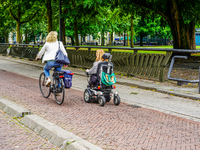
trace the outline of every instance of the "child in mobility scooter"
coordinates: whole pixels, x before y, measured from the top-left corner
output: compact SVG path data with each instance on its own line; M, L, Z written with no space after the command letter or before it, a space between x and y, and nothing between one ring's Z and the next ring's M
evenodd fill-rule
M109 102L113 96L113 100L115 105L119 105L120 103L120 98L116 91L114 92L111 90L115 89L115 88L114 84L116 83L116 79L114 74L113 71L113 63L111 62L112 56L110 53L104 53L101 58L101 59L98 63L94 63L92 68L89 70L84 71L89 78L88 81L89 84L85 90L84 94L84 98L85 102L89 103L94 100L98 100L98 103L102 106L104 106L106 102ZM94 70L93 74L90 74L90 70L96 68L96 73Z

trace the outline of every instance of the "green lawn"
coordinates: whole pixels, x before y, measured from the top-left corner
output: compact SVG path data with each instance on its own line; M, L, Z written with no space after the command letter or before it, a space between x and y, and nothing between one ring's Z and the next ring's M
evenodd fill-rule
M160 46L160 45L158 46L135 46L135 48L153 48L158 49L156 48L169 49L173 49L173 46L169 45ZM166 54L166 52L164 51L156 51L148 50L150 51L143 50L139 50L138 53L142 53L157 54ZM116 49L112 49L113 52L122 52L133 53L133 51L131 50L126 50ZM121 47L119 48L124 47L130 47L128 46L97 46L99 47L103 47L101 48L106 47ZM100 48L93 48L90 50L95 51L99 49ZM195 53L197 54L192 54L195 56L200 56L200 53ZM88 48L82 48L79 50L88 50ZM196 46L197 51L199 48L200 50L200 46ZM108 49L103 49L106 51L108 51ZM86 45L89 46L95 46L93 45ZM83 46L87 46L85 45L80 45ZM71 49L75 49L73 48L68 48Z
M135 46L135 48L156 48L154 49L159 48L174 48L171 46ZM138 53L142 53L157 54L164 54L167 52L163 51L151 51L153 50L147 51L139 50ZM112 49L112 52L122 52L133 53L133 50L126 50L116 49ZM108 46L111 47L120 47L120 48L124 47L129 48L128 46ZM91 48L92 51L95 51L99 49L100 48ZM80 48L80 50L88 50L88 48ZM106 46L98 46L101 47L108 47ZM69 46L69 49L76 49L74 48L70 48ZM108 51L108 49L103 49L106 51ZM87 45L88 46L93 46L91 45ZM81 46L85 46L85 45L81 45Z

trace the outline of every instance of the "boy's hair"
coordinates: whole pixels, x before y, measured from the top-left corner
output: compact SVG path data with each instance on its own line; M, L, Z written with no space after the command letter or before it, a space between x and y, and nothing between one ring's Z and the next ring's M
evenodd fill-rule
M51 43L52 43L57 41L57 37L58 33L56 31L52 31L47 35L46 40L46 42Z
M97 57L96 55L96 61L101 61L99 60L104 61L104 59L102 57L104 53L105 53L103 49L98 49L96 52Z

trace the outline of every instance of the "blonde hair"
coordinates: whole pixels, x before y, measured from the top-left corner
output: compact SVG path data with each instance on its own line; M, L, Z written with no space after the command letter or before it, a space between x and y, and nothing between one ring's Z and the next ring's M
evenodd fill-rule
M108 59L103 59L102 57L102 61L107 61L108 63Z
M105 53L103 49L100 49L96 51L96 61L101 61L99 60L103 61L103 58L102 57L104 53Z
M57 37L58 33L56 31L52 31L47 35L46 40L46 42L51 43L52 43L57 41Z

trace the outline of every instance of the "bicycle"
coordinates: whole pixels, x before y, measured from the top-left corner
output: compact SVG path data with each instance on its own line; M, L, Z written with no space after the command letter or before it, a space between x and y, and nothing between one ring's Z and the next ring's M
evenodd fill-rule
M55 69L56 67L55 65L53 74L52 76L53 80L52 80L53 82L49 85L51 86L46 86L46 82L47 80L45 75L44 72L41 73L39 79L39 84L40 90L43 96L43 97L48 98L52 92L54 94L56 101L56 103L60 105L64 102L65 92L64 79L63 81L64 75L64 73L60 71L56 71Z

